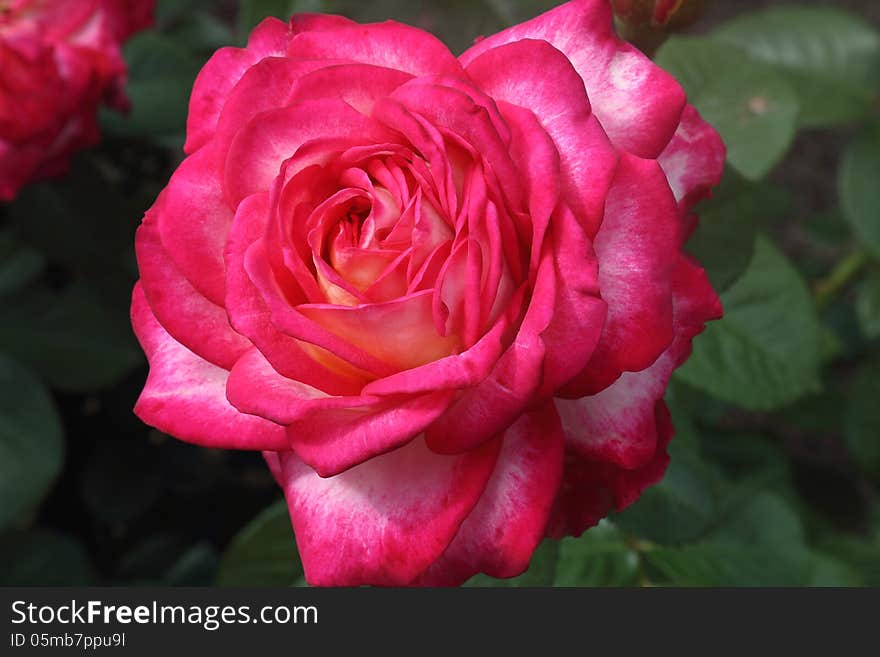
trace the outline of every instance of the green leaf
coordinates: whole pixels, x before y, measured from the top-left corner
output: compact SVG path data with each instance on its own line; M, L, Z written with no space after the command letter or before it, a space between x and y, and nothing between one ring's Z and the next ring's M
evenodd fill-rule
M853 458L865 472L880 481L880 361L875 360L862 368L852 384L847 397L843 423L846 444Z
M844 585L858 583L857 579L845 565L813 551L805 543L803 526L798 516L782 498L775 494L763 493L752 497L726 518L722 518L718 528L703 542L678 548L655 548L644 551L645 560L671 584L686 586L777 586Z
M740 71L729 76L718 76L693 102L705 119L719 131L727 146L727 161L748 179L757 180L765 176L783 157L793 141L799 107L795 94L784 80L767 70L753 68L750 72Z
M700 204L697 211L700 217L699 225L687 244L687 248L703 265L715 290L724 291L743 274L752 259L758 227L764 221L785 216L790 211L791 199L786 191L766 183L750 183L728 169L720 186L714 190L712 198Z
M811 561L811 573L807 586L814 587L848 587L861 586L865 584L864 580L855 570L839 559L827 555L814 552Z
M213 583L217 570L219 558L215 549L207 543L198 543L183 553L164 575L161 581L162 585L175 586L209 586Z
M750 545L765 545L769 547L792 545L800 545L804 543L804 530L799 517L787 502L781 497L774 493L763 492L751 497L728 517L722 519L712 537L712 541L735 543L742 543Z
M719 398L749 409L767 410L783 406L806 394L820 390L818 374L820 350L820 329L812 297L801 277L785 256L767 238L759 237L753 259L747 271L722 297L725 313L724 319L709 324L704 334L695 339L692 357L675 374L680 379Z
M689 419L681 413L674 411L673 417L676 428L676 438L669 445L670 464L661 482L645 491L637 502L627 509L614 516L614 523L622 529L643 539L662 544L681 543L699 538L709 529L716 517L716 495L713 472L699 454L699 443L696 432Z
M29 511L42 500L61 469L63 457L62 426L50 395L32 373L0 353L0 528L6 527L24 513Z
M873 339L880 337L880 274L873 272L859 285L856 300L856 311L861 331L866 338Z
M677 78L688 93L690 100L708 122L718 130L727 145L727 161L748 180L761 179L780 161L792 143L796 130L799 105L796 93L787 81L771 67L752 62L739 49L701 37L677 37L668 41L657 54L657 62Z
M588 530L579 538L568 537L560 541L553 585L558 587L589 586L629 586L637 584L639 573L639 556L627 543L625 538L615 526L607 520L602 520L598 525Z
M880 33L862 18L834 7L808 7L791 5L770 8L744 14L726 23L713 33L713 38L742 48L754 59L776 67L796 90L801 102L801 123L810 126L837 124L858 118L868 110L877 89L876 66L880 58Z
M876 256L880 258L880 184L880 127L875 126L870 130L866 130L849 145L844 155L839 171L838 185L841 204L845 217L862 243Z
M150 138L183 134L185 128L189 97L200 63L174 39L154 32L144 32L134 37L125 45L124 54L129 70L126 92L132 103L131 111L125 115L110 111L101 111L102 127L110 134L127 137Z
M556 572L556 566L559 555L560 545L558 541L546 539L536 549L531 559L528 569L521 575L511 578L494 578L484 574L477 574L466 582L464 586L487 587L498 587L511 588L552 586Z
M0 231L0 295L17 290L29 283L41 273L45 266L45 258L34 250L20 243L7 231Z
M736 544L707 542L707 543L679 548L659 548L645 552L645 559L675 586L792 586L805 585L809 582L811 571L810 554L802 548L777 549Z
M33 290L15 306L0 315L0 348L35 369L54 387L70 391L89 391L105 387L118 381L143 362L143 357L131 332L126 316L113 312L84 284L75 284L59 295L47 290Z
M47 531L34 531L26 533L17 533L0 536L0 586L82 586L92 584L94 579L93 570L83 546L67 536Z
M235 536L222 558L216 585L225 586L293 586L303 573L299 559L286 503L282 500L275 503L259 514Z
M865 538L837 534L828 537L820 546L824 554L832 555L835 560L848 566L851 571L858 573L863 584L875 587L880 586L880 534Z

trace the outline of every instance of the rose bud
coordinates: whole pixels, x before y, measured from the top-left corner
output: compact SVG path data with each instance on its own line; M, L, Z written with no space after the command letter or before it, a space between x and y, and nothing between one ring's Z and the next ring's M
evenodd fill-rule
M0 200L11 200L25 183L66 172L72 153L99 141L96 113L99 105L104 102L118 110L128 106L124 90L126 68L119 47L130 35L151 25L154 0L0 0Z
M664 475L673 428L663 398L671 373L688 358L692 340L722 308L701 267L682 250L693 207L721 178L723 142L689 104L676 80L614 34L607 0L578 0L480 41L458 58L427 32L394 22L361 25L337 16L297 15L288 23L268 18L254 30L245 48L223 48L212 57L195 81L187 126L186 157L143 220L136 243L141 280L133 290L132 321L151 368L135 411L146 423L183 440L216 448L261 450L286 497L306 577L314 585L453 585L479 572L502 578L522 573L543 537L579 535L612 510L624 508Z
M623 22L633 25L650 25L654 27L664 27L670 30L682 29L691 25L699 19L705 9L706 0L611 0L615 15Z

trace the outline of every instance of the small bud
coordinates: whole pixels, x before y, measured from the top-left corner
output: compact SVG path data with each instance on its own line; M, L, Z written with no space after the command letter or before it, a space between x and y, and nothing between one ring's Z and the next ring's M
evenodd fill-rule
M671 32L689 27L699 19L708 3L708 0L611 0L616 17L616 24L621 35L648 54L652 54Z
M611 0L615 13L620 20L631 25L643 26L662 27L669 30L682 29L694 23L701 16L706 4L705 0Z

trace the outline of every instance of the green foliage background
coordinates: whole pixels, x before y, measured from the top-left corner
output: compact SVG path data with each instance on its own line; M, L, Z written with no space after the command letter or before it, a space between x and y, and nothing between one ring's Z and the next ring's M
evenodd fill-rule
M493 586L607 586L880 585L880 12L872 0L824 4L718 0L703 22L664 44L655 59L680 80L696 107L720 130L729 148L727 173L715 196L700 207L701 224L688 247L706 267L724 302L727 315L697 339L691 360L677 372L667 395L677 428L668 475L635 505L576 538L542 544L525 575L505 582L478 576L470 584ZM133 111L127 116L102 112L103 145L77 157L69 177L28 187L14 203L0 207L0 585L112 583L304 585L285 507L258 456L193 448L141 426L130 411L145 376L145 362L128 326L127 307L136 272L132 246L135 227L181 158L188 94L198 69L215 48L244 41L251 27L266 15L289 16L294 10L343 13L361 21L393 18L431 29L459 52L477 36L536 15L556 3L543 0L384 0L366 3L353 0L160 0L157 28L134 38L126 47Z

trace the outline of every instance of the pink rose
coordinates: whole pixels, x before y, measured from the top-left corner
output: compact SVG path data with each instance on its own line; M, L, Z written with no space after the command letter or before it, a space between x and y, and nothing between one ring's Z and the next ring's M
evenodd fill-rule
M22 186L30 181L63 173L73 152L97 142L99 137L95 113L100 103L105 102L116 108L125 109L127 105L124 90L126 69L119 47L131 34L150 25L155 0L0 0L0 200L11 200Z
M152 367L135 411L144 421L181 439L213 447L261 450L286 496L307 579L315 585L456 584L481 571L500 578L522 573L541 538L581 533L613 508L623 508L663 475L672 427L662 399L671 373L689 355L691 340L722 309L701 268L682 252L693 206L720 178L725 149L716 133L702 121L671 77L613 34L608 0L579 0L481 41L457 60L434 36L396 22L362 25L334 16L297 15L288 24L269 18L254 30L246 49L223 48L205 65L194 86L188 123L187 157L144 219L136 238L141 280L133 292L132 321Z

